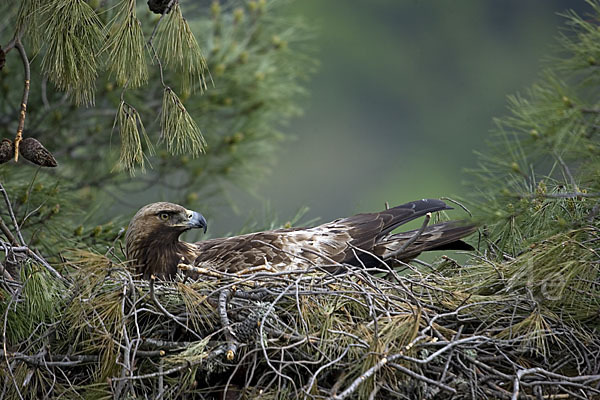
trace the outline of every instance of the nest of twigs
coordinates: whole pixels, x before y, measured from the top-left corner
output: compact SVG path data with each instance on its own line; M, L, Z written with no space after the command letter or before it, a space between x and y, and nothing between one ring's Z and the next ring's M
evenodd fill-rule
M307 398L311 399L466 398L595 398L600 392L600 340L596 331L598 320L598 255L589 244L600 240L599 230L586 227L546 239L543 252L532 249L530 257L497 264L481 252L481 262L470 266L460 265L447 257L424 272L409 265L369 269L346 266L341 274L328 273L321 264L306 270L271 272L262 267L235 274L203 269L197 282L181 277L173 282L141 281L113 257L86 252L72 252L65 267L72 272L62 280L32 259L21 267L21 281L3 281L0 295L4 325L1 378L4 383L1 398L67 397L102 398ZM550 257L553 261L559 276L543 269Z

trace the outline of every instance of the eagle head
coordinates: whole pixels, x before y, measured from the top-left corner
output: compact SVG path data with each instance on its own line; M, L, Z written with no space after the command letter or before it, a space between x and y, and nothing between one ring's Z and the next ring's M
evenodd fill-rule
M179 205L167 202L159 202L147 205L141 208L131 220L126 233L126 248L127 258L133 262L137 272L148 278L153 274L165 278L175 275L177 271L177 264L181 262L193 262L195 255L195 245L179 241L179 236L184 232L191 229L202 228L206 233L207 223L205 219L200 213L189 210Z

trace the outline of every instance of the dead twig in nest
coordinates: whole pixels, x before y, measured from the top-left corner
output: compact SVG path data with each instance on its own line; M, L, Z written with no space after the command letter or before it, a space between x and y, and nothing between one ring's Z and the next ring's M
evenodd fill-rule
M229 289L225 289L220 292L218 305L219 313L220 318L222 327L224 331L227 342L226 353L227 360L231 361L235 358L235 354L238 347L238 344L233 332L229 318L227 314L227 304L230 297L231 292Z

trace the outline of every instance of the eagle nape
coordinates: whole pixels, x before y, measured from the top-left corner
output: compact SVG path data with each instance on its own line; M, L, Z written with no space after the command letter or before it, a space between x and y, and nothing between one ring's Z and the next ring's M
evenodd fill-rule
M277 270L291 270L306 269L315 265L350 265L371 267L386 261L408 261L425 251L438 250L468 250L473 248L461 240L478 229L475 225L461 221L449 221L428 225L431 213L452 209L445 202L435 199L422 199L377 212L359 214L312 227L278 229L191 243L178 240L181 234L190 229L203 229L206 233L207 223L203 216L182 206L166 202L153 203L141 208L130 221L126 236L126 253L137 273L147 279L154 275L163 279L169 279L175 276L181 263L198 268L234 273L262 266ZM419 217L425 217L427 222L420 229L398 233L391 233L398 227Z

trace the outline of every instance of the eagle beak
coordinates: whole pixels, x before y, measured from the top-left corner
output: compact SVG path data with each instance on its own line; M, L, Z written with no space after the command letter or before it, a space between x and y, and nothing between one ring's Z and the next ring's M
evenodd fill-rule
M203 232L206 233L207 229L207 223L206 219L199 213L194 211L187 210L188 219L187 226L191 229L199 228L203 228Z

